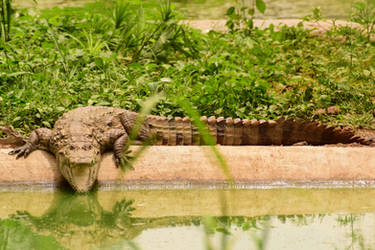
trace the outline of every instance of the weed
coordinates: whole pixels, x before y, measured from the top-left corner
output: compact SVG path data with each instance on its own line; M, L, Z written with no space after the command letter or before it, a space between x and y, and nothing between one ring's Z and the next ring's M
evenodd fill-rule
M368 1L360 2L355 2L353 5L353 11L351 19L352 21L361 25L364 29L364 31L367 37L368 41L370 41L370 35L374 33L375 19L375 0L366 0Z
M249 34L254 27L254 21L253 23L254 18L255 10L256 9L264 15L266 8L266 3L262 0L252 0L250 6L250 7L245 4L245 0L241 2L240 6L233 6L227 9L226 15L228 18L226 25L231 32L241 31L241 30Z
M322 115L318 118L324 122L355 126L372 127L371 113L375 108L373 101L375 97L373 78L375 73L372 41L352 26L335 26L327 33L325 38L312 36L309 30L302 27L271 26L263 30L246 26L237 26L229 32L220 33L212 31L206 34L179 24L168 1L161 4L158 15L133 2L127 3L121 1L102 3L102 12L88 11L84 8L52 10L42 11L39 16L25 10L19 11L11 23L12 27L10 35L12 39L2 45L0 52L0 120L26 133L38 126L53 126L55 120L63 113L79 106L94 105L105 105L125 108L139 112L143 100L158 93L165 94L152 110L153 114L179 116L187 115L187 111L178 106L174 100L176 96L182 96L202 114L246 118L276 118L280 116L290 116L310 119L315 116L315 110L332 106L340 106L341 112L335 116ZM241 16L244 21L252 17ZM314 18L320 17L316 11Z

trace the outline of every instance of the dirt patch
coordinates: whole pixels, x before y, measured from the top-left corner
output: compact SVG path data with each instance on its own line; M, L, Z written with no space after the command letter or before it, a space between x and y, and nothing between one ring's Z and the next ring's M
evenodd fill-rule
M225 26L226 20L184 20L180 22L186 24L191 27L202 30L204 32L209 32L210 30L221 31L228 31L227 27ZM354 23L340 20L332 21L331 19L326 21L310 22L303 22L304 27L309 28L315 30L311 34L320 34L324 33L330 29L334 25L343 26L347 25L355 27L360 27L359 25ZM275 25L276 27L280 25L297 26L301 21L301 19L268 19L270 20L254 19L254 26L262 29L267 28L271 24Z

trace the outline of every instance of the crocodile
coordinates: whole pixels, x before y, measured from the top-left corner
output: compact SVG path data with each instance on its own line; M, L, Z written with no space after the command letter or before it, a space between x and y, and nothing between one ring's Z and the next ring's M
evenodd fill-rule
M107 150L113 150L115 162L117 167L127 160L126 148L128 144L130 135L139 117L138 113L114 107L90 106L77 108L66 113L57 120L52 130L47 128L38 128L31 133L24 145L14 149L8 153L15 154L17 159L22 156L26 157L35 149L40 147L53 153L56 157L58 169L76 192L88 192L92 187L97 179L102 153ZM281 118L277 120L236 119L210 116L202 116L201 121L205 123L216 144L227 145L291 145L303 142L312 145L334 144L341 143L358 143L367 145L372 144L371 140L355 135L352 129L339 127L335 128L320 124L316 122L289 118ZM140 125L135 139L141 142L155 137L153 143L157 145L203 145L204 141L189 117L177 117L173 118L151 115L146 115Z

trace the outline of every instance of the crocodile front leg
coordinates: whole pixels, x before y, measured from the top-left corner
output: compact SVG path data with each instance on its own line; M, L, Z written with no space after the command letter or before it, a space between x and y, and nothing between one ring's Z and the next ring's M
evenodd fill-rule
M135 127L137 119L139 114L132 112L126 111L120 115L120 119L121 123L128 134L129 135L130 135L135 132L137 132L137 138L131 138L134 139L140 139L141 141L145 141L149 139L151 137L149 125L146 118L137 130L138 131L133 131L133 129L137 129Z
M49 143L52 136L52 132L50 129L44 128L41 128L34 130L30 135L27 141L24 145L17 148L9 152L9 155L12 155L17 154L16 159L17 159L23 156L26 158L29 154L39 146L43 146L45 149L49 149Z
M115 158L116 166L116 167L123 166L127 164L130 158L130 156L128 155L130 152L131 151L124 147L128 146L127 145L128 137L127 133L126 133L121 136L114 142L113 149Z
M129 156L127 156L127 152L125 152L125 147L128 141L128 135L125 130L119 129L110 129L105 135L105 144L112 146L114 153L116 167L118 167L124 164L128 161Z

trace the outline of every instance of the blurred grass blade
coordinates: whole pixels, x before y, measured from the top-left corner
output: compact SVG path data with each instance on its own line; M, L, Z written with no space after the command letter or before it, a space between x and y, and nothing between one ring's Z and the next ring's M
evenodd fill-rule
M9 0L1 0L0 11L0 34L4 43L10 40L9 33L10 33L11 21L11 16L12 12L11 5L11 1Z
M219 166L224 174L227 180L230 184L233 184L233 177L230 171L226 161L225 159L219 151L214 140L210 134L205 124L200 121L200 115L186 99L182 97L178 97L176 101L181 107L192 119L193 123L197 128L205 143L205 144L209 145L212 152L216 159L217 159Z
M127 244L131 249L136 250L141 250L141 248L137 246L138 245L134 242L129 240L127 240Z
M148 114L149 115L150 114L152 109L162 97L162 95L154 95L148 99L143 103L141 111L140 111L134 126L133 127L130 133L127 143L124 148L124 154L130 153L129 152L129 148L132 143L136 140L139 132ZM132 157L126 162L125 166L121 166L121 171L126 171L126 169L133 169L132 165L140 156L147 148L148 146L152 145L155 139L154 135L142 143L140 147L134 152Z
M251 235L253 242L256 247L257 250L265 250L266 248L266 244L268 240L271 224L270 218L269 216L265 216L264 219L263 229L261 231L261 236L255 233L251 233Z
M47 20L46 19L46 23L48 27L48 32L53 41L58 52L59 53L62 60L64 72L67 74L68 74L68 67L67 56L64 50L62 49L64 48L58 41L57 35L56 34L49 24Z
M150 114L153 107L159 102L162 97L162 95L158 94L156 94L147 99L142 105L141 111L140 111L134 126L130 134L130 139L134 141L138 134L138 133L141 128L146 117L146 116Z
M164 22L168 22L170 20L174 18L174 15L171 7L170 0L162 0L160 3L160 9L159 11L161 16L161 20Z
M114 25L114 28L117 29L121 28L124 24L125 26L127 22L130 17L129 7L129 3L128 3L125 1L118 1L115 3L115 7L113 8L111 17Z

